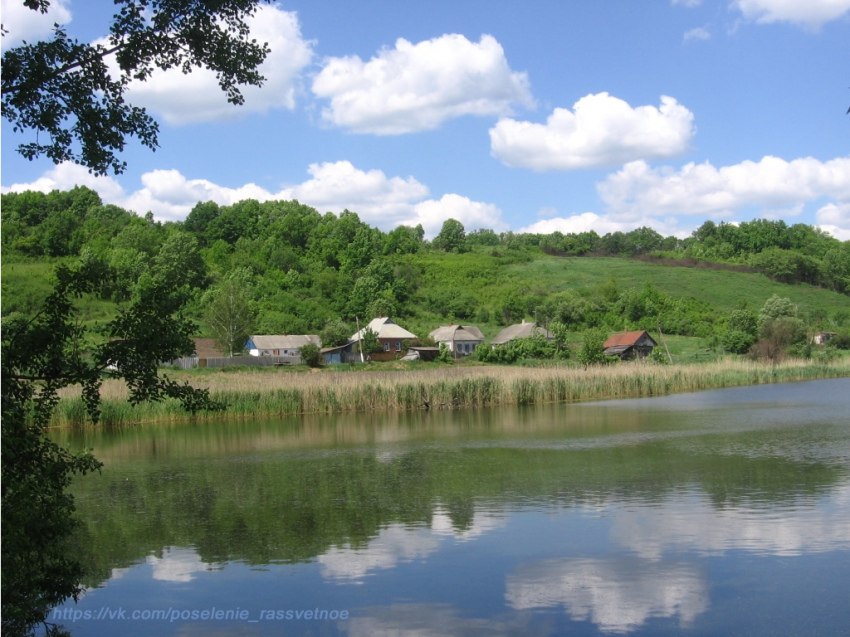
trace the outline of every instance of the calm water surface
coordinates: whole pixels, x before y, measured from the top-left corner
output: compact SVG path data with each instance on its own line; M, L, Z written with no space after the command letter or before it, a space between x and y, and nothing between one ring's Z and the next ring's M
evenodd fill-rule
M68 445L92 447L105 465L102 474L84 478L75 485L79 512L86 525L77 549L89 568L85 597L54 610L52 618L80 636L192 635L589 635L593 634L710 635L850 635L850 379L707 392L661 398L509 410L139 428L111 432L58 434Z

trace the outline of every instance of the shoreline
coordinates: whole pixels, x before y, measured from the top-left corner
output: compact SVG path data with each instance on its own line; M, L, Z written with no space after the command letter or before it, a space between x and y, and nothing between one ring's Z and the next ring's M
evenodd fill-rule
M58 402L50 428L107 427L161 423L234 421L264 417L475 409L483 407L516 406L646 397L741 386L833 378L850 377L850 357L827 362L792 360L777 364L728 359L720 362L679 365L661 365L639 362L582 368L562 366L531 367L515 366L468 366L352 371L323 370L315 373L286 371L270 372L252 370L198 374L188 372L171 376L209 390L213 398L227 403L226 411L188 414L174 400L132 406L124 400L125 389L120 381L107 381L102 388L101 421L95 426L87 419L81 398L68 393Z

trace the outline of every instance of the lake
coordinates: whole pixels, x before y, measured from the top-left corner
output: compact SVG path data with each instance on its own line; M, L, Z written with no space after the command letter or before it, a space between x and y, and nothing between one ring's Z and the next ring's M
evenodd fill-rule
M846 635L850 626L850 379L730 389L646 399L510 409L294 419L260 422L136 427L114 431L58 432L56 438L73 447L92 447L105 466L101 474L83 477L75 485L78 511L85 524L76 549L89 570L85 597L53 610L50 621L64 624L75 636L312 635L772 635Z

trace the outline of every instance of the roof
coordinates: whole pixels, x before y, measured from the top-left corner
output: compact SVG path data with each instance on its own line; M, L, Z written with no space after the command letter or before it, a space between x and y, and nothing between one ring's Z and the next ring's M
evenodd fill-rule
M635 346L644 337L648 338L651 342L653 346L658 345L644 329L639 331L633 331L619 332L611 335L603 344L603 348L607 349L614 348L618 348L620 352L624 351L630 347Z
M358 341L362 338L362 334L369 328L376 333L379 339L414 339L418 337L415 334L411 333L395 323L388 317L374 318L368 325L357 332L351 338L352 341Z
M476 326L450 325L446 326L441 326L431 332L428 336L436 342L465 341L484 341L484 336L480 329Z
M279 349L299 349L309 343L321 347L321 338L317 335L253 335L249 337L249 343L252 343L256 349L262 350Z
M500 345L516 339L526 338L530 338L534 336L543 336L548 339L552 339L553 335L550 331L531 322L525 322L509 326L500 331L497 335L490 343L494 345Z

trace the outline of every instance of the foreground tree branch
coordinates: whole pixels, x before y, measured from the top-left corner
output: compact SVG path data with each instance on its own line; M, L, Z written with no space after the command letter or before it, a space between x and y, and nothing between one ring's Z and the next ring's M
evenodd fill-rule
M240 86L261 86L264 80L258 69L269 52L268 46L251 39L247 21L262 0L114 0L118 10L113 17L107 44L79 42L58 25L50 39L9 49L2 57L2 115L18 133L33 132L36 140L20 144L17 151L30 160L46 155L55 163L72 161L82 164L96 174L121 173L127 166L118 156L124 149L127 138L134 137L153 151L158 147L158 125L145 110L125 102L125 93L131 81L147 81L155 69L177 68L186 74L197 68L206 68L214 72L229 102L239 105L244 102ZM34 10L45 12L50 0L25 0L24 4ZM49 141L40 141L45 133ZM107 64L112 57L116 64Z

